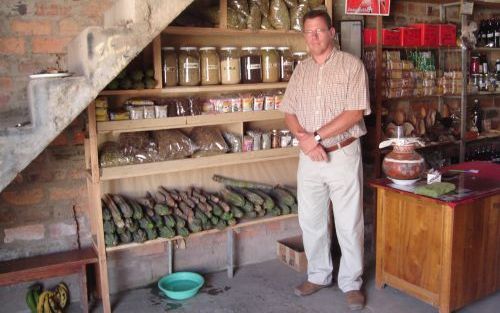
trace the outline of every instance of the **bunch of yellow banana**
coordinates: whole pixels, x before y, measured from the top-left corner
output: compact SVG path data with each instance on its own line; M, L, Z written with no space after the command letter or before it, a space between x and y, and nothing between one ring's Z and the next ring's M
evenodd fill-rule
M67 306L68 302L69 295L69 291L66 285L61 281L54 290L47 290L40 293L40 288L30 288L26 297L26 301L32 313L62 313L64 308Z

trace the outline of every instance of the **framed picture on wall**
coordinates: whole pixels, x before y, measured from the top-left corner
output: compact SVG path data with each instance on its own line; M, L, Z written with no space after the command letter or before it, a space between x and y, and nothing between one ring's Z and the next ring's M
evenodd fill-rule
M390 12L390 0L346 0L345 10L345 14L362 15L379 15L388 16Z
M340 40L341 50L352 54L360 58L362 57L362 42L363 21L359 20L347 20L343 21L340 21Z

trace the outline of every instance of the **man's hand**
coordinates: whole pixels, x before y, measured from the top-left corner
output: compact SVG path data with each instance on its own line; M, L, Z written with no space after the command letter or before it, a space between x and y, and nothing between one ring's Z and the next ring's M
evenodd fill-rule
M307 154L308 156L311 160L319 162L326 161L328 160L328 156L324 149L324 148L322 145L318 144Z
M299 140L299 144L300 148L304 153L308 155L310 151L314 149L315 147L319 145L314 138L314 137L313 133L305 132L301 132L297 134L297 139Z

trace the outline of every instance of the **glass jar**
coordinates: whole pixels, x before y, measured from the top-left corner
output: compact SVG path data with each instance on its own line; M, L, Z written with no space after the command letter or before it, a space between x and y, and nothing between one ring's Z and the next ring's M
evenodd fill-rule
M162 74L163 86L166 87L174 86L178 85L178 66L177 55L174 47L162 47Z
M213 85L220 84L220 61L218 53L216 51L215 47L202 47L198 50L200 51L201 75L201 85Z
M258 47L242 47L241 58L241 72L242 70L241 79L241 83L262 83L262 77L261 56L257 48Z
M263 73L262 78L263 83L279 82L279 55L274 47L261 47L262 65L262 71Z
M294 63L294 68L296 68L301 62L307 58L307 52L299 51L293 53Z
M238 84L240 81L241 72L240 63L240 59L237 47L222 47L220 52L221 84Z
M194 47L181 47L178 58L179 70L179 84L182 86L195 86L200 84L200 57L196 48Z
M280 58L280 81L284 82L288 82L290 79L292 75L294 67L294 59L290 50L289 47L278 47L279 54Z

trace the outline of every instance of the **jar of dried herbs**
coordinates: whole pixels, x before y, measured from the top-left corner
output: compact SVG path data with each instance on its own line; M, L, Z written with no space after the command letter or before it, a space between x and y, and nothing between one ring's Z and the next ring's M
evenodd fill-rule
M200 84L200 57L196 47L180 47L179 50L180 50L178 58L179 70L179 84L183 86L195 86Z
M162 47L162 74L163 86L166 87L174 86L178 85L178 66L177 55L174 47Z
M288 82L290 79L292 75L294 68L294 59L289 47L278 47L277 50L279 51L280 61L280 81L284 82Z
M241 72L239 50L235 47L222 47L220 52L221 66L221 84L237 84L240 82Z
M294 63L294 68L296 68L301 62L307 58L307 52L299 51L293 53Z
M274 47L262 47L261 49L263 77L262 81L265 83L278 82L279 80L279 55Z
M213 85L220 84L220 59L215 47L202 47L198 50L200 51L201 75L201 85Z
M257 48L258 47L242 47L241 60L241 71L242 69L241 82L244 83L262 83L262 77L261 56Z

